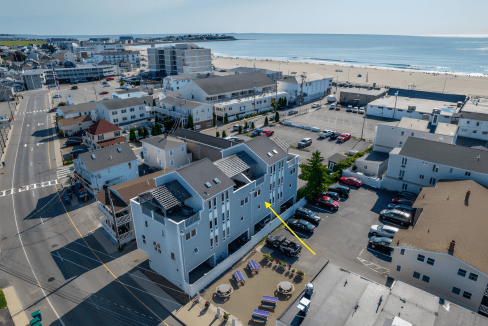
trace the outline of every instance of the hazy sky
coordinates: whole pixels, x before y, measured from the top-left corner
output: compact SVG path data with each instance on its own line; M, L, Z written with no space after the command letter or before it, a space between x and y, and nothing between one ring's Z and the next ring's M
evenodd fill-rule
M306 1L276 0L249 0L245 1L227 0L144 0L140 1L114 0L48 0L42 1L24 0L2 1L0 13L0 33L9 33L47 35L95 35L150 34L215 33L306 33L415 35L482 34L488 36L488 0L409 0L405 1L393 0L343 0L335 1L313 0Z

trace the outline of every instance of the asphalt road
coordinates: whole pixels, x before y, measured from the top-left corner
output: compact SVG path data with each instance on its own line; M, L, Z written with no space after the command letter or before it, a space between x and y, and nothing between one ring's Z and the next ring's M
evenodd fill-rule
M46 202L57 196L56 192L61 189L61 180L57 179L53 137L53 115L45 112L48 101L48 90L25 91L19 110L20 114L15 116L14 128L7 151L4 168L0 170L0 219L0 287L13 286L28 316L34 311L41 309L44 325L166 325L180 325L154 299L140 289L130 278L129 272L145 267L147 256L138 250L108 255L89 232L95 228L94 221L98 216L88 216L85 210L68 212L60 202L48 213L40 215L35 214ZM36 184L28 188L23 186Z

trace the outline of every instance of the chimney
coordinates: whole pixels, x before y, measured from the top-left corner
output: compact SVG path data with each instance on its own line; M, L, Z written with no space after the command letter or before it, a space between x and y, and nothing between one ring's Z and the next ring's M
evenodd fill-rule
M477 158L478 161L480 161L480 155L478 155Z
M147 182L148 186L150 185L149 179Z
M468 191L467 190L465 199L468 200L469 200L470 195L470 191Z
M452 240L449 246L448 253L448 254L453 255L454 252L455 242L456 241Z
M112 155L110 155L110 160L112 160Z

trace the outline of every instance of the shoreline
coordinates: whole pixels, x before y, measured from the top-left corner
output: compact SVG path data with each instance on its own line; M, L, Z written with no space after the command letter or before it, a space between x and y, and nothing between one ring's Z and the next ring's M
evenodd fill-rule
M154 42L134 43L129 43L129 45L125 47L136 46L142 45L159 44L180 43L189 43L208 42L219 42L234 41L238 41L242 39L217 39L215 40L194 40L174 41L162 41Z
M214 66L219 68L228 69L239 67L251 67L262 68L277 71L282 71L284 75L288 75L295 71L298 76L303 73L307 74L318 73L324 76L328 76L333 77L334 82L342 83L346 82L371 86L375 83L377 87L387 87L406 89L412 88L421 91L425 91L454 94L459 94L480 97L488 97L488 76L470 76L457 73L447 72L433 72L418 70L388 68L384 67L370 66L361 67L357 66L352 67L336 64L317 63L294 61L287 61L264 59L248 59L217 56L212 55L212 61ZM343 70L339 73L335 70ZM366 76L368 76L368 82L366 82Z

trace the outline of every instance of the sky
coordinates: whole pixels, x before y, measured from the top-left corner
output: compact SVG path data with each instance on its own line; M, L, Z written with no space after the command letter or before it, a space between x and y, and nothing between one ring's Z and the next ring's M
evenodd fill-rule
M313 0L245 0L144 0L140 1L116 0L47 0L41 1L27 0L3 1L0 13L0 33L46 35L119 35L142 34L267 33L370 34L395 35L475 35L488 37L488 0L409 0L405 1L391 0L349 0L335 1Z

